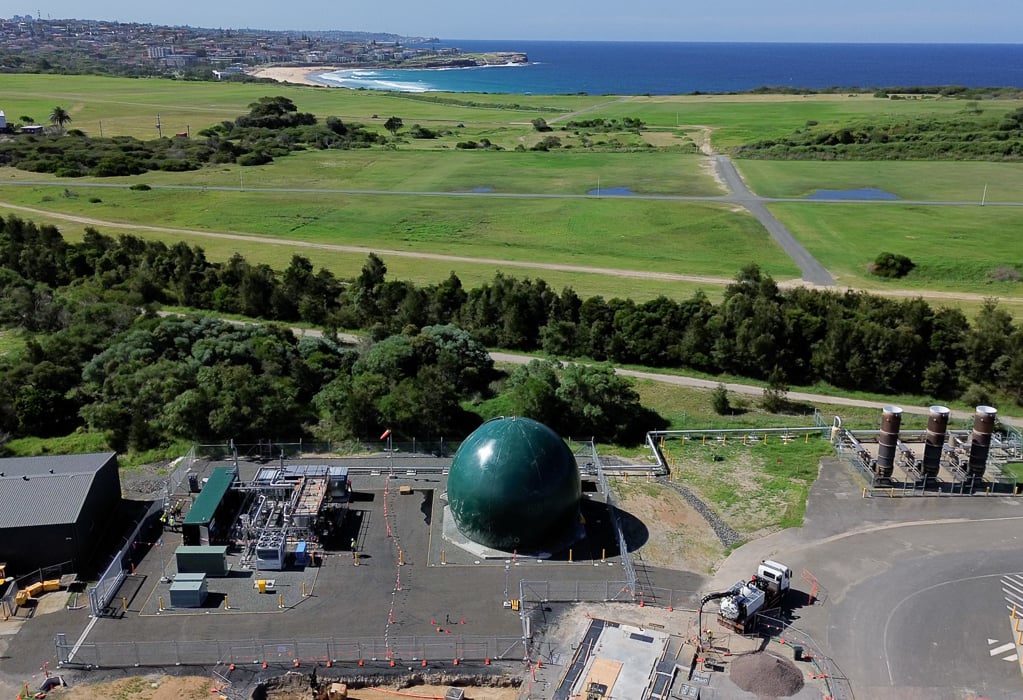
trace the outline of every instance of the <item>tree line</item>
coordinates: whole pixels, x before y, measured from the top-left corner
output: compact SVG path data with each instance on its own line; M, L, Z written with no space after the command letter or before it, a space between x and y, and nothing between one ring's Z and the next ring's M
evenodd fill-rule
M156 300L281 320L317 319L328 325L337 324L346 310L352 323L369 323L380 311L375 276L383 274L382 262L371 259L359 280L340 280L297 255L283 275L237 256L225 263L209 263L200 248L178 244L170 247L129 236L112 239L90 229L80 244L67 243L56 229L13 218L0 219L0 327L23 331L25 346L0 355L0 429L4 437L60 436L85 427L104 432L114 450L147 449L178 439L208 440L316 437L337 440L369 438L386 425L405 437L458 439L498 412L537 417L566 434L598 435L615 442L637 442L649 427L664 427L665 421L640 406L637 392L608 368L542 363L549 381L543 388L523 379L538 370L533 364L507 374L496 370L486 348L466 331L451 324L374 325L373 338L356 346L345 345L329 332L326 338L299 338L279 324L237 324L215 318L159 317L154 311ZM451 317L445 309L460 296L442 284L434 292L434 318ZM534 395L542 389L553 394L540 403Z
M297 254L281 272L238 256L212 263L198 246L147 241L130 235L111 237L89 228L80 243L67 242L56 228L11 217L0 219L0 324L28 332L27 350L17 361L4 357L0 423L9 434L62 434L83 424L110 430L122 444L147 445L175 435L223 437L225 432L247 430L262 435L292 431L364 437L371 426L387 423L412 435L458 434L481 417L470 409L499 397L507 411L546 418L569 431L635 436L640 412L637 396L608 371L538 362L505 379L493 374L482 347L544 352L556 356L747 377L779 384L825 385L882 393L906 393L981 403L1023 399L1023 327L990 300L971 323L959 309L933 308L921 299L890 299L859 292L835 292L797 288L783 290L754 264L743 269L716 304L700 291L682 302L662 297L645 302L596 296L583 299L570 288L556 290L540 279L516 279L499 273L488 283L466 290L454 272L437 284L422 285L388 278L384 260L371 253L356 278L342 279ZM379 345L353 352L330 340L308 346L272 330L216 325L193 328L139 314L161 303L281 322L305 321L328 329L359 329ZM131 336L138 323L164 340ZM209 355L196 333L205 328L213 339ZM159 415L132 404L149 400ZM264 398L287 410L271 411Z

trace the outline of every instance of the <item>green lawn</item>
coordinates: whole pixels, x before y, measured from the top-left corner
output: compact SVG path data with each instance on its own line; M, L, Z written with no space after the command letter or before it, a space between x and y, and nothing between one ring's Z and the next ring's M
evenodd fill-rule
M903 288L911 290L954 290L992 296L1023 296L1023 286L1018 282L996 281L993 277L1000 268L1012 267L1023 271L1023 248L1019 238L1023 220L1023 207L953 207L891 204L870 206L843 204L782 203L769 206L771 211L792 230L796 236L838 279L838 283L877 289ZM904 279L888 282L867 274L867 266L883 251L907 255L918 267Z
M398 195L350 195L327 193L296 193L157 190L139 192L122 189L98 189L69 184L70 198L50 187L0 187L0 201L110 221L276 237L321 244L423 252L482 258L704 275L732 278L741 266L753 260L777 278L798 276L795 265L772 242L751 216L735 214L725 205L609 198L572 199L538 198L421 197ZM87 202L95 196L100 203Z
M803 197L817 190L841 190L865 188L876 188L895 194L901 199L927 201L965 201L981 203L987 186L986 201L990 203L1023 201L1023 164L994 162L902 161L869 162L843 161L839 162L740 160L735 162L754 192L766 197L793 198Z
M638 195L717 196L724 194L700 157L660 151L621 153L566 151L551 152L415 151L402 148L398 150L307 151L276 159L272 164L256 167L220 165L189 172L150 172L140 176L100 178L64 178L0 167L0 181L52 182L62 187L77 187L85 183L166 185L263 188L282 187L297 189L411 192L469 192L482 189L500 193L557 194L584 195L598 188L627 188Z

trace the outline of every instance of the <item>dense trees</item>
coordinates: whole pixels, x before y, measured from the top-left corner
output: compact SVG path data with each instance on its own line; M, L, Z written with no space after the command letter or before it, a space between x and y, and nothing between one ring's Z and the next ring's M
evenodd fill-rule
M889 118L872 117L868 120L855 120L837 126L833 123L819 124L815 121L787 136L743 145L735 151L740 157L774 159L861 160L890 160L894 159L1017 160L1023 157L1023 108L1002 116L977 109L975 104L961 112L953 114Z
M820 383L878 393L926 394L937 399L1023 401L1023 328L991 300L971 324L959 310L933 308L920 299L889 299L860 293L781 288L754 264L742 269L716 305L700 292L681 303L661 296L645 302L597 297L582 299L570 289L557 291L542 281L497 275L489 282L466 291L456 274L428 287L389 279L385 262L372 253L355 279L340 279L296 254L282 272L237 256L214 264L199 247L148 241L131 236L109 237L89 228L79 243L66 242L55 227L0 217L0 325L24 333L24 349L0 357L0 432L54 436L86 424L109 432L113 445L144 447L175 437L251 437L310 433L339 438L370 435L383 425L425 438L462 435L482 419L471 411L500 392L505 406L548 423L568 434L632 441L659 419L642 413L634 391L608 368L538 361L514 371L504 383L484 348L490 346L619 363L690 369L761 379L770 385L766 401L783 406L787 386ZM154 318L148 308L158 302L285 322L302 320L332 329L365 329L367 345L348 349L330 341L302 340L271 326L239 326L220 322Z

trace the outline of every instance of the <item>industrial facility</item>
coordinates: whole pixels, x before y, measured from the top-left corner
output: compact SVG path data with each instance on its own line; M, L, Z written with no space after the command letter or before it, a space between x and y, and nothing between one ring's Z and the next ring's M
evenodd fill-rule
M37 569L69 562L72 569L87 565L96 554L121 499L116 453L87 454L1 459L0 464L0 562L7 562L7 572L18 575Z
M484 423L448 458L427 447L401 453L388 441L372 454L344 458L323 447L307 459L278 445L245 453L232 443L193 450L170 479L165 506L176 516L159 538L146 532L133 536L141 545L100 579L94 616L117 618L119 626L98 623L84 643L70 634L55 641L59 664L76 667L214 664L220 690L242 677L243 668L266 674L284 668L354 668L382 671L527 663L526 684L559 697L696 697L727 688L735 653L752 656L771 644L783 656L793 655L792 670L831 690L834 667L792 621L828 614L816 604L830 570L795 550L761 562L713 585L690 569L654 563L647 555L683 526L660 527L678 512L648 508L641 499L649 492L679 491L669 443L691 444L685 455L704 450L746 456L746 445L832 442L845 461L829 459L820 479L830 509L837 502L845 511L834 527L898 512L902 495L1019 493L1014 479L1006 488L1017 432L995 432L996 409L979 406L970 426L944 406L931 407L926 427L894 406L885 406L877 429L849 430L818 415L811 426L663 431L648 434L649 461L600 456L594 443L572 444L533 419L503 416ZM565 609L557 604L588 604L585 630L567 620L564 638L549 634ZM901 507L967 508L1014 499L925 499ZM205 635L181 644L181 631L193 621ZM136 626L145 637L125 639L125 626ZM718 609L705 618L702 603L719 600ZM357 590L358 606L338 606ZM713 528L713 515L694 508Z
M185 547L214 547L218 545L237 544L242 548L242 566L257 570L283 570L295 555L303 564L310 544L333 537L342 523L350 493L347 467L338 466L282 464L274 467L261 467L248 482L240 480L237 459L235 466L215 467L202 485L195 474L189 474L189 489L198 492L182 523L182 540Z

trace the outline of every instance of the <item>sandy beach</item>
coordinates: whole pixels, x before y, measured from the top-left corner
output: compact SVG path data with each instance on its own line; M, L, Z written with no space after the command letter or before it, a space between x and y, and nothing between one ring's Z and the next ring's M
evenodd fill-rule
M250 73L253 77L262 78L268 78L280 82L314 86L323 86L309 79L308 75L335 71L337 67L327 66L273 66L258 69Z

